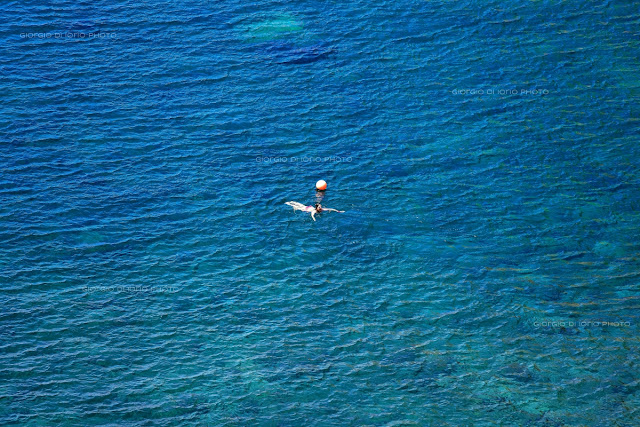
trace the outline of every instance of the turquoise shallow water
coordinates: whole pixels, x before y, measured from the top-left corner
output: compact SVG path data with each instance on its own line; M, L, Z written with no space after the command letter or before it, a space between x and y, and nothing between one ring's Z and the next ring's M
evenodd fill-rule
M0 6L0 136L0 425L583 425L630 426L639 424L638 309L640 214L638 147L640 9L637 2L529 2L518 4L461 1L331 2L123 2L9 1ZM316 222L284 205L285 201L315 202L314 182L322 178L330 184L322 203L348 212L321 215Z

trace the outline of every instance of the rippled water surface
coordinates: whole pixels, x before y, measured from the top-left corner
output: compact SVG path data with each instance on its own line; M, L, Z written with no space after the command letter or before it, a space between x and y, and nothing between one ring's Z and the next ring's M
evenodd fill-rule
M546 425L634 426L640 422L639 343L640 215L639 211L640 9L638 2L354 1L26 1L4 1L0 10L0 425L33 425ZM311 204L319 197L312 186L320 178L330 183L322 204L347 212L319 215L317 222L283 204L291 200Z

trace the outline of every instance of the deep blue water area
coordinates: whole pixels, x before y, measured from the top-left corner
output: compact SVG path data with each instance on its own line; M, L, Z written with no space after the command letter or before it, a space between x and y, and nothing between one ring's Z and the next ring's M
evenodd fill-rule
M374 426L547 425L634 426L640 423L639 315L640 245L640 4L636 1L331 1L25 1L4 1L0 7L0 415L1 425L369 425ZM347 212L310 216L284 205L286 201L317 202ZM329 182L326 193L315 193L318 179Z

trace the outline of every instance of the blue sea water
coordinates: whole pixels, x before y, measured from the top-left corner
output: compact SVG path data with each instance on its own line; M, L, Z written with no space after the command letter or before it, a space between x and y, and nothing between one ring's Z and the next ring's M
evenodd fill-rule
M640 424L639 323L640 185L640 4L635 1L359 1L39 1L4 1L0 12L0 425L369 425L374 426L545 425L635 426ZM290 200L310 204L321 198L323 205L347 211L320 215L316 222L283 204ZM330 184L324 196L313 190L318 178Z

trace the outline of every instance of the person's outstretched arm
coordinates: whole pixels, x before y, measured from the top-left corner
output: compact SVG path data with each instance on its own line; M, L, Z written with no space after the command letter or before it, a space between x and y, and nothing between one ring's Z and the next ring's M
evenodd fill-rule
M315 218L315 214L316 212L314 211L312 212L311 213L312 218L315 222L316 221Z
M344 213L345 211L336 210L336 209L327 208L323 208L323 211L332 211L337 212Z

